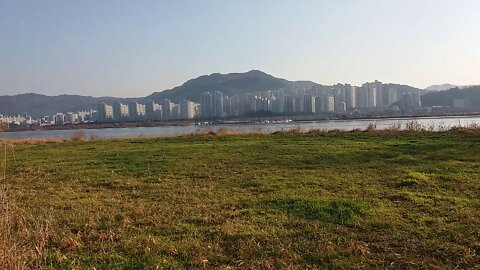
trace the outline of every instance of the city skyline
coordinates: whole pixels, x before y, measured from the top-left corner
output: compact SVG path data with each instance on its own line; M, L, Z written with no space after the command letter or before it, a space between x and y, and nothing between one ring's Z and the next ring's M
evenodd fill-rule
M75 3L49 0L44 2L0 0L0 35L4 41L0 46L0 95L32 92L50 95L82 93L93 96L111 96L136 97L172 88L191 78L216 72L225 73L259 69L290 80L311 80L324 85L347 82L356 85L376 79L424 88L434 84L449 83L463 85L479 84L480 38L480 2L471 0L456 1L454 5L447 0L407 1L346 1L342 3L321 1L262 1L258 2L208 1L178 1L174 2L156 1L131 2L127 1L105 2L84 1Z
M338 84L331 86L315 85L308 89L275 89L251 93L242 93L229 96L220 91L208 91L202 92L198 100L183 99L176 103L166 98L155 101L151 99L131 101L125 104L118 100L110 103L102 102L97 104L96 110L59 112L52 115L46 115L36 120L26 113L16 116L0 116L0 122L22 126L35 125L47 126L54 125L93 123L120 123L125 122L203 120L237 118L247 118L253 116L314 116L321 119L344 117L358 117L362 115L394 115L400 113L432 113L432 107L422 107L420 95L422 90L405 89L401 86L385 84L377 80L373 82L368 82L359 87L348 84ZM463 100L457 100L452 109L464 109L469 106ZM437 105L436 112L447 111L452 108Z

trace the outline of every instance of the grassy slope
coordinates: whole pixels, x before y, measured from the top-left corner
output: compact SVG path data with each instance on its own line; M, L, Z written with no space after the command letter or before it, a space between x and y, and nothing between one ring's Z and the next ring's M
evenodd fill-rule
M52 215L54 221L50 238L48 263L57 268L71 269L72 265L99 269L188 268L285 268L311 269L320 268L464 268L478 266L480 249L480 133L448 133L424 133L376 134L362 133L313 135L211 136L120 140L21 146L16 148L15 159L10 155L10 182L18 202L37 218Z

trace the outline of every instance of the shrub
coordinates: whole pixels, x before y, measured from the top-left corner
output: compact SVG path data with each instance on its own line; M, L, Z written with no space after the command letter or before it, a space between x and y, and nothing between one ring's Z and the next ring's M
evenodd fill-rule
M376 123L369 123L366 129L365 128L365 132L375 132L377 131L377 127Z
M414 120L413 121L407 122L406 125L405 130L410 131L418 132L421 131L425 131L425 129L421 124Z
M86 135L85 132L78 130L74 132L71 138L72 141L84 141L86 139Z
M395 123L385 129L386 130L392 132L398 132L402 130L402 124L400 122L396 122L398 123Z

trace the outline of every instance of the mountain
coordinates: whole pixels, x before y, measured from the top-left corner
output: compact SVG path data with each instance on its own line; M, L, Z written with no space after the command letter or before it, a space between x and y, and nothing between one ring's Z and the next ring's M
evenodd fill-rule
M454 85L450 84L446 83L448 84L434 85L430 86L426 88L425 89L425 90L436 91L440 91L447 90L455 88L456 88L462 89L467 88L475 85L462 85L464 86L458 85Z
M94 109L100 101L111 104L115 101L127 102L134 100L144 101L150 99L158 102L167 97L176 103L183 99L198 101L201 93L207 91L220 91L227 95L232 95L244 93L254 93L268 90L285 89L309 89L313 86L319 84L309 81L290 81L272 76L263 72L257 70L253 70L245 73L238 73L222 74L216 73L199 77L188 81L182 85L169 90L154 93L146 97L138 98L93 97L89 96L71 95L48 96L30 93L11 96L0 96L0 114L7 115L15 115L27 113L36 118L60 112Z
M147 97L131 98L99 97L72 95L48 96L30 93L11 96L0 96L0 114L7 115L15 115L27 113L36 118L60 112L94 109L100 101L110 104L116 101L126 103L130 101L143 101L151 99L158 103L166 97L176 103L184 99L198 101L202 92L209 91L220 91L224 94L229 96L246 93L256 93L269 90L286 89L309 89L320 84L309 81L291 81L275 77L258 70L253 70L248 72L224 74L215 73L192 79L179 86L172 89L153 93ZM422 95L422 103L426 106L452 106L454 99L467 99L466 104L470 107L480 107L480 86L466 88L461 90L457 88L444 91L423 90L406 85L392 84L384 84L382 89L394 89L404 92L419 91Z
M446 83L447 84L435 85L430 86L426 88L425 89L425 90L438 91L448 90L450 89L459 87L458 85L454 85Z
M74 95L69 95L49 96L31 93L27 94L22 94L11 96L0 96L0 114L7 115L16 115L24 113L27 113L35 118L53 114L57 112L63 112L75 110L85 110L93 108L96 108L96 104L100 102L112 103L117 100L126 102L131 99L126 99L110 97L97 97Z
M402 92L422 92L423 90L407 85L403 85L391 83L385 83L381 86L384 90L389 89L394 89L398 90Z
M480 109L480 86L472 86L462 89L458 88L454 88L449 90L439 91L429 93L422 96L422 105L431 107L432 106L454 106L454 100L462 100L465 102L466 108L475 109Z
M175 102L185 99L189 99L198 101L202 92L210 91L221 91L224 95L232 96L237 94L262 92L267 90L290 89L309 89L313 86L319 84L309 81L290 81L272 76L261 71L253 70L245 73L236 73L224 74L214 73L210 75L206 75L187 81L182 85L169 90L154 93L145 98L158 102L163 99L167 98Z

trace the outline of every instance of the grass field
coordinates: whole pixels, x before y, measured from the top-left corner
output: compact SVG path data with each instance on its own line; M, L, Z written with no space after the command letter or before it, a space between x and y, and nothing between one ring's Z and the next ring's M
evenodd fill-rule
M12 221L12 240L21 247L35 246L27 259L34 260L27 266L62 269L236 269L473 269L480 266L480 131L454 132L370 132L262 135L193 136L14 145L7 147L8 168L7 175L8 191L16 206Z

